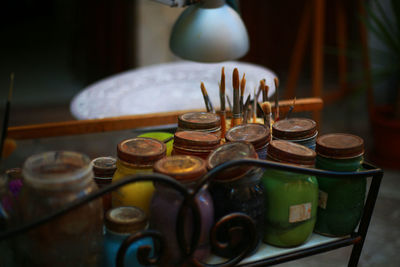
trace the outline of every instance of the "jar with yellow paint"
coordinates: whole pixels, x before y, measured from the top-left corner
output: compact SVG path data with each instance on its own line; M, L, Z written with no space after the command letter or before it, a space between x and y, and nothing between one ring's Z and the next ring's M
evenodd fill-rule
M152 173L154 163L160 159L166 157L166 147L164 143L155 139L142 137L136 137L136 138L125 140L119 143L117 147L117 153L118 157L116 165L117 165L117 169L113 177L113 183L119 181L129 175L144 173ZM149 207L154 190L153 182L137 182L122 187L112 192L112 207L125 206L135 206L141 208L148 216L149 212Z

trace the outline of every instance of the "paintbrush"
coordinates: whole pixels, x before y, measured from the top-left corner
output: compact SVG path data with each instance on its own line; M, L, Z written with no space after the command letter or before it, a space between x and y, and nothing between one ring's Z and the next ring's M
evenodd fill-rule
M243 117L244 109L244 105L243 107L244 103L243 104L244 97L245 87L246 83L245 74L243 74L243 76L240 82L240 102L239 100L240 104L240 113Z
M10 78L10 84L8 97L5 108L5 112L3 122L2 134L0 142L0 159L3 159L3 149L5 140L7 136L7 132L9 119L10 106L12 95L14 84L14 73L11 73Z
M226 95L226 100L227 100L230 111L234 110L233 109L232 104L228 95Z
M224 137L226 132L226 120L225 101L225 78L224 67L222 67L221 72L221 79L219 87L220 105L220 111L221 129L221 136Z
M241 122L240 105L240 101L239 82L240 84L239 77L239 73L237 68L235 68L233 72L232 80L233 88L233 114L232 118L231 127L233 127L240 124Z
M270 129L271 125L271 115L272 117L271 110L271 103L268 101L261 103L261 107L263 111L264 115L264 125L269 127Z
M256 86L254 89L254 96L252 109L253 109L252 115L253 119L253 123L256 123L257 117L256 102L257 104L256 90Z
M279 120L279 96L278 91L279 85L279 81L277 77L274 78L275 88L275 98L274 96L275 104L275 114L274 118L275 122Z
M244 105L243 106L243 116L242 123L245 124L248 122L248 117L250 109L250 94L249 94L246 100Z
M263 85L262 85L264 82L264 85L266 80L264 79L262 80L260 80L260 84L258 89L256 97L257 101L258 101L260 93L263 91ZM264 92L263 93L264 95Z
M268 101L268 96L266 94L265 85L266 87L265 80L261 80L260 83L260 87L262 92L262 96L263 102Z
M296 96L293 100L293 104L289 107L289 110L286 116L286 118L287 120L290 116L295 106L296 100Z
M213 113L215 112L209 97L206 89L203 82L201 82L201 89L203 96L207 111L208 112L213 112Z

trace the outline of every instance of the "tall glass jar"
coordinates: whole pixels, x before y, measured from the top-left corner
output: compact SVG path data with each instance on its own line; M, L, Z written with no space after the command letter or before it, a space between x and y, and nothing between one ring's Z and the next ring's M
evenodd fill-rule
M153 173L153 166L156 161L166 156L166 147L164 143L155 139L142 137L136 137L136 138L125 140L118 144L117 149L118 158L116 163L117 169L113 177L113 183L122 179L129 175L143 173ZM154 191L154 187L152 182L138 182L118 188L112 192L112 207L125 206L135 206L141 208L148 216L151 199Z
M305 146L311 149L315 150L316 140L318 134L316 122L310 119L304 118L292 118L288 119L282 120L275 122L272 126L272 134L274 140L284 140L300 144Z
M23 259L24 255L30 266L96 266L100 263L102 246L103 216L102 203L100 198L88 203L42 225L33 229L21 236L18 246ZM97 188L94 179L89 157L76 152L62 151L55 152L47 152L31 156L25 162L23 167L24 185L19 199L21 206L20 215L23 222L28 222L42 217L63 207L68 204L94 192Z
M200 157L205 160L207 158L211 151L215 149L220 143L220 138L210 133L194 131L181 131L175 133L174 138L174 142L172 154L175 155L187 155L196 156Z
M150 227L159 231L165 236L168 241L164 257L161 264L163 266L178 266L179 260L182 259L177 240L176 226L178 213L183 201L183 196L175 189L161 183L156 183L156 190L153 197L151 205ZM154 166L154 171L160 173L170 176L178 181L188 188L194 188L198 179L207 172L205 161L198 157L182 155L176 155L159 160ZM201 224L199 245L194 253L194 257L200 260L209 255L209 233L213 223L214 212L212 199L207 189L202 189L195 198L195 202L199 208L200 214L200 221L195 223ZM191 236L193 222L192 215L191 212L185 220L186 227L184 232L187 239Z
M251 143L254 147L258 155L258 159L266 159L267 153L267 147L271 138L270 130L269 127L262 124L252 123L242 124L234 127L228 130L225 136L226 141L230 142L235 141L245 141Z
M319 185L319 199L318 216L315 231L322 234L330 236L344 236L352 233L356 227L360 219L363 210L366 190L366 178L362 178L348 177L343 179L323 177L317 177ZM363 161L364 143L362 138L354 135L337 133L324 135L318 138L316 147L317 157L316 167L321 169L340 172L348 171L353 172L359 170Z
M116 159L112 157L99 157L92 160L92 164L94 175L94 180L99 188L103 188L112 183L112 178L116 170ZM103 195L102 200L103 198L103 208L104 212L107 212L111 207L111 193L106 193L108 194Z
M224 216L234 212L241 212L246 214L255 220L259 242L263 235L264 215L264 191L261 182L261 178L263 173L262 169L248 166L235 166L220 173L210 182L210 191L214 201L215 217L217 220ZM207 162L209 170L225 162L232 160L246 158L257 158L257 154L254 148L250 143L240 142L230 142L221 146L212 152L209 157ZM216 250L215 253L219 255L228 257L232 256L237 252L224 250Z
M148 223L145 213L140 209L136 207L118 207L110 210L106 213L105 218L104 254L104 266L111 267L116 266L117 253L121 245L125 239L139 231L146 229ZM138 261L137 256L138 248L142 246L148 246L152 247L153 243L151 238L144 238L132 243L126 251L124 261L124 266L137 267L143 266Z
M265 191L265 229L264 242L273 245L281 247L292 247L297 246L303 243L309 238L313 231L316 220L318 200L318 184L317 179L313 176L272 169L266 169L262 180ZM305 167L313 167L315 163L316 152L304 146L291 142L280 140L272 140L268 148L268 159L273 161L298 165Z
M198 131L211 133L215 135L221 139L221 123L220 118L217 114L208 112L191 112L183 114L178 117L178 127L177 131Z

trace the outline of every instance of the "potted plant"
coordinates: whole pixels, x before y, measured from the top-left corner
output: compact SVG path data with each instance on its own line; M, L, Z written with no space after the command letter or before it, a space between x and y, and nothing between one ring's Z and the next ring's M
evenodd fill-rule
M367 91L368 106L374 147L373 157L378 164L389 167L400 168L400 154L400 0L390 0L384 1L374 0L365 6L366 16L362 16L365 25L369 35L369 41L368 52L364 51L365 63L367 73L366 80L368 84Z

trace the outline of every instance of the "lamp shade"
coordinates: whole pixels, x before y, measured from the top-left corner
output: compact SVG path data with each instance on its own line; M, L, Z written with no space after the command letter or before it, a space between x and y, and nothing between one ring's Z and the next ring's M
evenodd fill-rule
M238 13L223 1L217 0L204 0L203 2L189 6L183 12L175 23L173 27L170 39L170 47L173 53L181 58L194 61L205 62L218 62L236 59L245 55L249 48L249 40L246 28Z

